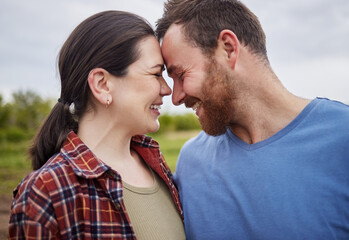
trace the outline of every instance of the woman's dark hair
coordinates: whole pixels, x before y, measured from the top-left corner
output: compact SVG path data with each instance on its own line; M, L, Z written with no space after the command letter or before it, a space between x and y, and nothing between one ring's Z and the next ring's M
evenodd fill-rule
M265 34L258 19L244 4L237 0L169 0L165 3L163 16L157 22L156 33L158 40L162 39L169 28L173 24L181 24L183 27L183 34L190 42L201 49L204 54L211 55L216 48L219 35L222 30L228 29L235 33L240 42L247 47L254 53L267 60L266 41Z
M32 166L34 170L39 169L52 156L60 150L61 146L68 134L72 130L77 133L78 129L78 123L77 121L87 109L89 96L91 94L87 79L90 71L95 68L102 68L114 75L120 77L126 75L128 66L137 60L139 56L139 51L137 45L141 40L148 36L154 36L154 32L152 28L143 18L131 13L119 11L105 11L96 14L86 19L75 28L62 47L59 54L58 64L61 82L61 92L59 100L53 108L34 138L32 147L29 150L29 155L32 162ZM71 114L69 107L73 102L75 106L75 113Z

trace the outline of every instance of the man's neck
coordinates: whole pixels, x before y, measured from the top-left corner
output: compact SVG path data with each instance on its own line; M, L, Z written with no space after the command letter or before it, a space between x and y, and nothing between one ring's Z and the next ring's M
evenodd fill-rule
M240 106L235 114L239 116L236 122L231 125L230 128L235 135L248 144L253 144L267 139L275 134L284 128L295 119L311 100L301 98L293 95L283 88L280 83L281 87L277 87L274 92L269 89L258 97L245 98L245 102Z

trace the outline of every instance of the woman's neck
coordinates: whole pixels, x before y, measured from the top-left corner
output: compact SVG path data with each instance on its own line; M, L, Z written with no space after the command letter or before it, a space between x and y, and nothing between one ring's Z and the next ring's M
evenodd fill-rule
M106 121L105 116L100 116L97 114L87 114L81 118L79 122L79 128L78 135L81 139L89 148L95 155L106 163L108 162L115 161L115 159L126 159L131 157L130 146L132 135L119 125L115 122L111 121Z
M131 185L139 187L150 187L153 183L153 178L149 168L138 153L131 149L132 129L128 129L120 124L112 121L107 121L102 116L95 114L92 116L85 115L79 122L79 128L78 135L94 154L97 157L107 165L120 174L123 180Z

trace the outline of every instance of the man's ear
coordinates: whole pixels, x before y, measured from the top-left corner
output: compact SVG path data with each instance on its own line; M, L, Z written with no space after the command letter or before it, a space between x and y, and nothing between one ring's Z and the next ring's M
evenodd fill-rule
M91 70L88 76L88 83L92 93L96 100L100 102L102 104L108 106L112 101L112 96L110 93L110 88L109 83L110 85L109 78L110 74L105 70L102 68L96 68L92 70Z
M218 47L220 47L223 51L226 60L228 61L231 68L234 69L239 55L240 47L240 43L237 37L232 31L226 29L221 31L218 40Z

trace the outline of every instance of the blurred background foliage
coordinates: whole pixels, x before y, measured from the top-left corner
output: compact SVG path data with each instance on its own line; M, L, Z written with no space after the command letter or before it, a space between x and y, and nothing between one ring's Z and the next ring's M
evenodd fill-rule
M19 91L12 94L12 101L5 103L3 99L2 95L0 95L0 143L3 144L9 142L19 142L30 139L35 133L42 122L49 112L52 106L52 100L48 99L43 99L38 95L31 91Z

